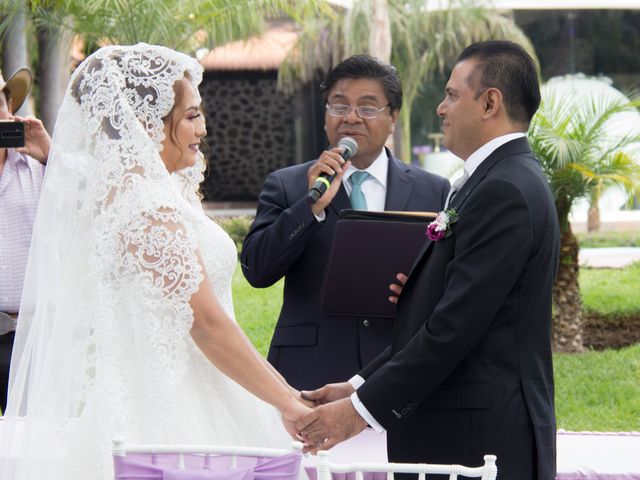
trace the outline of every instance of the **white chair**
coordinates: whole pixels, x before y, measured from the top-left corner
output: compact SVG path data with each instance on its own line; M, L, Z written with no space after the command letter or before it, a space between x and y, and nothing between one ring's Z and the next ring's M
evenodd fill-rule
M427 474L449 474L449 480L457 480L459 476L477 478L484 480L495 480L497 475L496 456L492 455L484 455L484 466L474 468L458 465L419 464L401 463L352 463L344 464L330 463L328 459L329 452L325 451L319 451L316 467L317 473L317 480L332 480L332 474L338 474L355 473L355 480L364 480L368 477L373 478L373 473L386 473L386 480L394 480L394 473L409 473L418 474L418 480L425 480Z
M293 441L290 449L262 448L231 446L140 444L127 444L117 438L113 443L114 475L116 480L130 480L142 478L155 479L167 478L167 472L171 472L170 478L182 478L179 472L184 471L185 478L190 478L187 471L232 472L238 470L237 478L243 478L242 470L249 468L254 470L255 478L271 478L277 473L277 478L297 480L300 471L302 443ZM219 477L233 479L234 475Z

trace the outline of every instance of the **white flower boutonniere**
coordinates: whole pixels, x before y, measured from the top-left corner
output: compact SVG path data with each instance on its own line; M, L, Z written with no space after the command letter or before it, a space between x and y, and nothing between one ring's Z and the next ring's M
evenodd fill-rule
M433 241L438 241L449 236L451 233L451 225L458 220L458 215L455 209L450 209L439 212L434 221L429 224L426 231L426 234L429 239Z

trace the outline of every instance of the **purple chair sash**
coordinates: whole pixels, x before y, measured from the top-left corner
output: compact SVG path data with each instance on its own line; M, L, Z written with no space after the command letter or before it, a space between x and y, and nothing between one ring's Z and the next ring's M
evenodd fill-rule
M163 472L162 480L254 480L253 471L249 468L241 468L222 472L201 470L178 470L170 469Z
M387 474L383 472L365 472L362 477L366 480L386 480ZM355 480L356 474L352 472L348 473L331 473L332 480ZM317 471L315 467L306 467L305 470L310 480L317 480Z
M302 454L296 452L278 457L237 456L237 467L231 468L231 456L227 455L208 456L195 454L184 454L184 461L185 469L178 469L178 454L169 454L131 453L124 456L114 456L114 471L116 480L276 480L297 480L299 474Z

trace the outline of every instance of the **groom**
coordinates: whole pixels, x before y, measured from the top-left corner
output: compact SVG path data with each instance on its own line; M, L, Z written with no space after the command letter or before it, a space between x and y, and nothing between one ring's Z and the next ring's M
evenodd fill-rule
M446 221L444 238L427 242L415 263L399 298L392 345L347 383L329 385L303 395L322 404L295 425L311 449L326 449L359 432L368 424L387 433L389 461L481 465L485 454L496 454L499 478L523 480L552 480L555 476L555 436L554 391L551 349L551 293L559 257L559 229L553 198L540 165L529 149L524 133L541 100L534 61L517 45L501 40L470 45L460 55L446 87L446 96L438 108L446 147L465 161L465 182L454 184L447 209L457 212Z

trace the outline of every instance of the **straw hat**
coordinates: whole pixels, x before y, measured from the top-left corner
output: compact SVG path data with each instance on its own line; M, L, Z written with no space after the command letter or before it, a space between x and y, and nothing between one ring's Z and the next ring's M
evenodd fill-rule
M0 71L0 91L8 90L9 91L12 104L12 114L16 112L22 105L29 91L31 85L32 77L31 71L28 68L24 67L19 69L5 82Z

